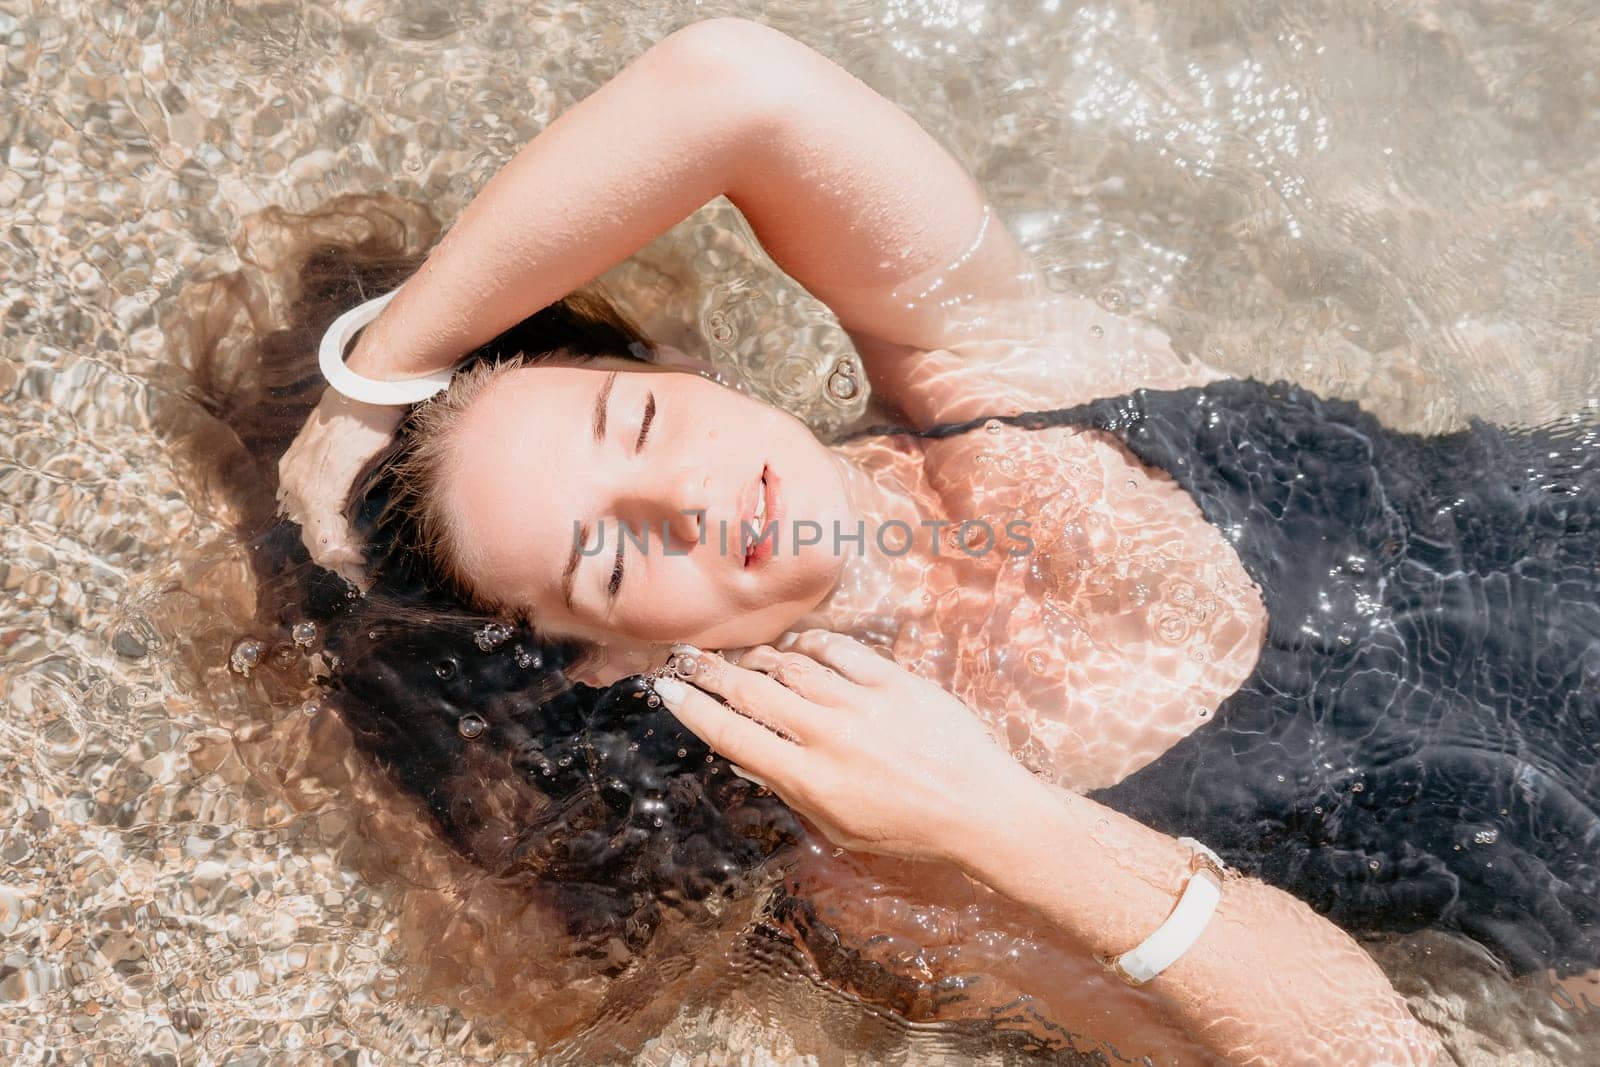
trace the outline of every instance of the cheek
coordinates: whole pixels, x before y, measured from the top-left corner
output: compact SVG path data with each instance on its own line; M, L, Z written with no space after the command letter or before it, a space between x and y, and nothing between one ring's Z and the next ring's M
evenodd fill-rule
M654 642L684 640L690 635L702 632L738 607L730 601L730 590L713 580L700 566L684 557L665 557L652 560L647 573L638 576L606 624L608 629L634 640ZM707 548L715 552L714 535Z
M608 631L633 641L655 643L703 639L713 634L724 640L755 627L767 640L810 609L824 590L828 561L803 557L796 559L786 553L780 558L783 566L770 572L761 590L742 590L732 574L724 582L692 560L674 558L657 567L623 601L607 623ZM722 560L713 534L706 547L713 554L704 565L713 567Z

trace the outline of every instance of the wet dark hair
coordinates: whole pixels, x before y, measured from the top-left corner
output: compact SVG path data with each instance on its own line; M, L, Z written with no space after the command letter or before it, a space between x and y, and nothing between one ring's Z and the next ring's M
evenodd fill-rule
M308 215L269 211L273 224L303 241L270 272L290 279L281 321L269 321L260 270L214 276L193 286L187 324L193 399L231 431L243 448L209 457L212 477L236 508L256 580L258 637L289 645L296 624L314 623L329 670L321 685L358 745L398 788L422 802L444 840L468 860L553 906L571 935L570 951L612 974L647 944L668 912L701 921L717 911L708 902L748 892L765 858L800 835L798 822L776 797L740 778L655 703L639 677L599 690L568 680L586 650L572 642L543 642L527 622L480 612L438 565L396 477L419 440L416 410L358 483L349 510L368 546L373 584L366 596L352 596L343 580L310 564L297 527L274 513L278 460L303 425L325 386L316 367L316 345L334 317L363 300L396 287L416 269L439 228L425 207L389 197L343 197ZM553 356L639 358L644 337L596 290L584 290L534 313L470 355L473 366L517 358L533 364Z

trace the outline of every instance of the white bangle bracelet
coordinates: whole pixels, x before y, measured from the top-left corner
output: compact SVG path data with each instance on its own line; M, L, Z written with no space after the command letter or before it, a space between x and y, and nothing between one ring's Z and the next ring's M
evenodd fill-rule
M447 388L453 376L452 368L413 378L391 381L366 378L349 369L344 361L345 351L352 336L378 316L399 291L399 289L365 302L339 316L322 338L319 350L320 369L331 387L350 399L378 406L409 406L430 398Z
M1160 927L1138 946L1119 956L1102 961L1129 985L1140 986L1153 979L1169 967L1197 942L1218 906L1225 867L1216 853L1195 839L1185 837L1178 840L1193 850L1191 874L1177 905Z

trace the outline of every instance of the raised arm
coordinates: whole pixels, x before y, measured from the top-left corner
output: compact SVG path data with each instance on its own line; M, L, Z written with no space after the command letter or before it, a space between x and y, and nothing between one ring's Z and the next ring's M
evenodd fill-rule
M906 114L827 59L773 29L739 19L713 19L676 31L549 125L482 189L398 298L366 333L349 363L370 376L402 377L440 369L521 319L609 269L720 193L734 201L778 265L833 309L850 332L898 345L929 348L947 343L950 302L1017 295L1027 262L997 219L988 217L980 189L964 169Z

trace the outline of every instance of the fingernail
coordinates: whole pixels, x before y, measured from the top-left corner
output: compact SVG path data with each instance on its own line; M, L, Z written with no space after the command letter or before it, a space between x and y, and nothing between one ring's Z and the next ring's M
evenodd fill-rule
M650 684L652 689L669 709L674 709L681 705L687 693L687 687L683 682L671 677L659 677L652 680Z
M763 788L770 789L771 788L766 781L759 777L749 773L737 765L730 763L729 766L734 774Z

